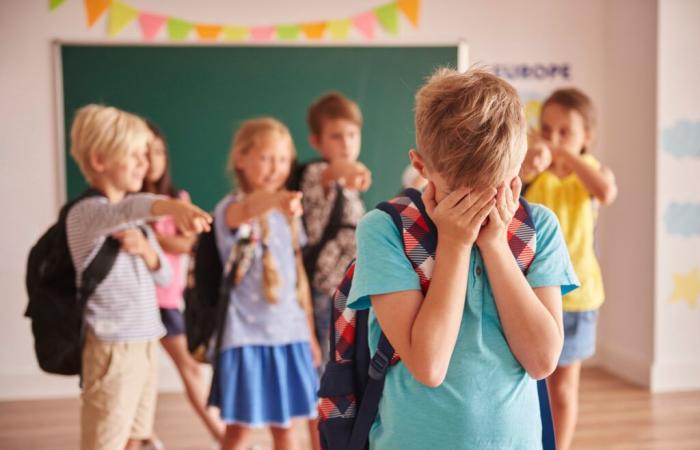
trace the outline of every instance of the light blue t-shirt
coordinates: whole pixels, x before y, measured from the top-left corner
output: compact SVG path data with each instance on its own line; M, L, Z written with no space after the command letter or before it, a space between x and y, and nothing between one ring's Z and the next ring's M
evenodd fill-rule
M370 434L370 448L383 450L467 449L541 449L541 425L536 384L513 355L506 340L480 253L475 246L471 254L466 303L457 341L444 382L438 388L430 388L418 382L401 362L389 369L378 413ZM371 302L369 296L407 290L420 290L419 279L404 252L401 237L390 217L382 211L373 210L364 217L357 230L358 254L348 305L355 309L370 308ZM578 284L556 217L545 207L532 204L532 217L537 233L536 255L526 277L532 287L561 286L562 294L576 288ZM381 331L374 312L370 309L369 343L372 354L376 349Z
M250 268L243 278L240 284L231 291L221 350L236 347L255 345L282 345L297 342L308 342L310 337L306 313L299 303L296 294L296 274L295 255L292 243L291 229L285 216L276 209L268 213L269 233L269 249L274 260L281 282L276 305L268 303L263 294L262 244L258 244L255 250L255 256ZM240 237L237 230L232 230L226 225L225 212L230 203L235 202L235 196L229 195L219 202L214 211L215 233L217 248L222 261L227 261L234 245ZM301 245L305 244L306 238L300 225L301 234L299 241ZM257 222L253 222L252 227L258 227Z

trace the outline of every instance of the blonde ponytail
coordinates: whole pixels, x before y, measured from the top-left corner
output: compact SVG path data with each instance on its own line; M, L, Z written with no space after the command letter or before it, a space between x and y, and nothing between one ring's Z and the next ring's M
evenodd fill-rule
M296 279L297 279L296 288L297 299L302 308L309 314L312 312L311 292L308 277L305 270L299 241L300 227L299 220L292 218L288 218L292 237L292 244L295 255Z
M269 304L277 304L279 297L278 292L281 283L275 260L271 253L269 248L270 228L267 215L260 216L261 240L263 248L262 262L263 268L263 289L264 295Z

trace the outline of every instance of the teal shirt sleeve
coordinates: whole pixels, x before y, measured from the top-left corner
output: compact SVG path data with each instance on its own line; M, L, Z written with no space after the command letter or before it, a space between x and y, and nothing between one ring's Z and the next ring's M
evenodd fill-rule
M527 273L527 279L531 287L561 286L562 296L577 288L580 284L573 268L567 248L561 232L559 223L554 213L542 205L531 204L532 216L536 231L536 252L535 257Z
M372 305L369 296L409 290L420 290L420 281L410 262L404 252L402 240L398 230L389 215L379 210L371 210L361 221L356 229L357 251L357 260L351 289L348 299L347 305L354 309L367 309Z

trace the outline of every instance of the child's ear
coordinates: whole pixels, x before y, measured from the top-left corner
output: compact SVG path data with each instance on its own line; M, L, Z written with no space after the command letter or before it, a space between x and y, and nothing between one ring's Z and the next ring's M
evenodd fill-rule
M593 133L588 129L585 130L584 141L584 145L590 152L590 146L592 145L593 141Z
M96 173L102 173L105 171L106 165L103 160L99 156L94 153L91 153L90 158L90 165L92 168Z
M243 155L239 154L235 154L233 160L234 164L234 168L237 170L242 170L242 165Z
M418 172L422 177L428 179L425 169L425 164L422 157L414 148L409 151L409 157L412 165Z
M315 149L315 150L320 151L320 139L318 135L316 134L310 134L308 137L308 141L310 146Z

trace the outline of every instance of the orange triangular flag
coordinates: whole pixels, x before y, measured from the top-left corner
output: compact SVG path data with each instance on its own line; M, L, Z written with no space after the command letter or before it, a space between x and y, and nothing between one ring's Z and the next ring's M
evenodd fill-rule
M416 27L418 26L419 16L419 8L420 0L398 0L398 7L403 13L410 22Z
M92 26L105 12L111 4L111 0L84 0L86 14L88 27L92 27Z
M195 30L198 36L202 40L217 40L218 36L222 29L222 26L216 25L204 25L198 24L200 25L195 25Z
M302 24L302 30L305 35L309 39L317 40L322 38L326 28L328 22L319 22L315 23L306 23Z

